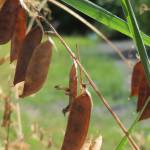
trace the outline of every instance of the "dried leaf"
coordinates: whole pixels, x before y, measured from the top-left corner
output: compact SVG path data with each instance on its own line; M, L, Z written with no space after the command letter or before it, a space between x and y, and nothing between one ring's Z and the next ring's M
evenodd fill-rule
M11 38L13 34L15 28L15 24L17 16L19 4L19 0L7 0L4 4L1 10L0 11L0 44L4 44L8 42Z
M73 63L73 64L70 71L69 78L69 102L68 106L63 109L63 112L64 114L69 111L72 103L76 97L77 95L77 86L78 82L77 71L77 64L74 60Z
M48 73L49 65L51 60L52 52L52 44L48 41L45 42L41 44L35 49L32 57L28 67L27 70L25 78L25 82L24 89L22 95L19 96L22 97L28 96L40 90L42 87L46 79Z
M140 84L139 93L137 107L137 112L141 111L145 104L147 100L150 95L150 88L148 84L148 82L146 78L146 76L144 76ZM145 109L140 119L141 120L146 119L150 117L150 102Z
M133 69L132 77L131 84L131 96L138 96L140 83L145 73L144 74L144 69L142 64L140 60L139 62L136 63Z
M12 62L17 59L22 45L25 37L26 29L26 17L25 10L20 6L18 10L18 14L16 22L15 30L13 34L13 36L11 40L11 47L10 58L10 62Z
M42 32L41 28L37 26L38 27L36 27L29 32L25 38L20 52L18 58L16 69L14 81L14 85L15 85L20 82L25 80L25 76L28 65L32 56L33 52L35 49L40 43L42 39Z
M102 136L99 136L99 137L95 139L92 143L91 148L90 146L90 150L100 150L102 146Z
M86 90L79 96L75 98L77 99L74 100L72 105L71 108L68 120L67 128L66 131L63 144L61 150L80 150L84 143L87 135L89 126L91 111L92 105L91 101L91 97L88 91Z

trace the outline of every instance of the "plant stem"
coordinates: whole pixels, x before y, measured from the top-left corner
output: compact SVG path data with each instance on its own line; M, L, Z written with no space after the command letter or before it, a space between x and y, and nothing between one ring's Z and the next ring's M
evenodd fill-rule
M150 87L150 65L148 55L143 41L140 31L135 15L131 5L130 0L122 0L122 5L125 11L128 22L129 28L132 35L133 35L133 39L137 47L137 50L140 56L142 64L143 64L145 72L149 85Z
M150 101L150 97L149 97L144 105L142 109L139 113L138 115L128 130L128 134L132 134L131 133L138 122L145 109L149 103ZM122 150L125 145L127 141L127 137L125 136L124 136L119 144L116 149L117 150Z
M58 37L61 42L65 47L67 51L73 60L76 61L76 62L78 65L82 70L85 75L85 76L92 87L96 93L97 95L103 103L108 110L112 115L116 122L122 130L126 136L127 136L130 143L134 148L135 150L139 150L138 146L137 145L134 141L130 136L127 131L127 129L126 129L121 121L117 115L111 108L107 101L104 97L100 91L97 87L96 85L91 78L89 74L78 60L75 55L67 44L61 36L55 29L46 19L45 17L41 16L40 16L45 22L54 32L57 37Z
M80 79L79 83L80 81L80 95L82 93L83 87L83 77L82 70L83 69L79 68ZM81 61L80 54L78 45L76 44L77 58L80 63Z
M126 129L121 121L117 115L111 108L107 101L102 94L100 90L99 90L94 82L87 71L85 69L80 62L76 57L75 55L67 44L61 36L55 29L47 20L37 9L33 7L39 14L39 18L41 18L49 27L49 28L53 30L55 34L59 39L64 46L71 57L78 65L82 70L91 86L94 90L99 98L108 110L112 115L116 122L122 130L127 137L129 141L129 143L133 146L135 150L139 150L138 146L136 144L129 134L128 135L127 129ZM28 12L28 9L27 10Z
M130 61L126 59L119 48L114 45L102 32L90 23L85 19L75 12L66 6L59 2L55 0L48 0L49 2L64 10L77 19L84 24L93 31L101 38L105 41L106 41L107 44L115 51L130 69L132 68L132 66L131 62L128 62Z

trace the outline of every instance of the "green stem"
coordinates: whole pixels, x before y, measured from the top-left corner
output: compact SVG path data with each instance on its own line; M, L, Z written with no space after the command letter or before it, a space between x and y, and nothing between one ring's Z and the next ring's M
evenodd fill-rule
M99 22L109 27L110 28L120 32L132 38L132 35L129 30L127 22L118 17L110 12L99 6L90 1L88 0L60 0L62 1L74 8L78 10L88 16L92 18L98 22ZM142 32L141 33L143 38L146 45L150 46L150 37Z
M140 111L138 115L128 130L128 134L132 134L131 133L138 122L145 109L150 101L150 97L149 97L144 105L144 106L141 111ZM127 136L124 136L119 144L116 149L117 150L123 150L127 142Z
M136 45L138 53L139 53L141 60L142 64L143 64L146 75L149 85L150 85L150 68L149 59L147 53L142 37L140 33L140 30L137 22L136 19L135 15L130 2L129 0L122 0L122 5L126 14L126 15L128 22L129 28L133 36L133 39Z

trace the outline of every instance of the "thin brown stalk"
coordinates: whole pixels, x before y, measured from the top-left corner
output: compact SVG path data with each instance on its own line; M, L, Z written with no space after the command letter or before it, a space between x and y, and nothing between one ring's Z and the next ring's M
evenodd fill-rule
M127 129L126 129L121 121L117 115L111 108L107 101L104 97L101 92L96 85L92 79L89 74L82 65L76 57L75 55L70 48L63 38L61 36L55 29L47 20L44 16L42 16L40 12L35 8L33 7L39 14L39 16L49 27L49 28L53 30L55 34L59 39L64 46L71 57L78 65L82 70L85 75L85 76L92 87L96 93L97 95L108 110L112 115L116 122L122 130L127 137L129 141L129 143L133 146L135 150L140 150L136 143L134 141L128 133Z
M83 77L82 70L83 69L79 68L80 79L79 83L80 81L80 94L82 92L83 88ZM80 63L81 61L80 54L78 45L76 44L77 58L79 61Z
M66 6L59 2L55 0L48 0L49 2L53 4L67 12L74 17L84 24L93 31L100 37L105 41L106 41L107 44L117 53L127 66L128 66L131 70L132 66L131 62L127 59L125 58L120 49L111 42L102 32L90 23L85 19L75 12Z
M29 24L27 29L27 33L30 31L33 25L35 20L36 20L37 16L33 16ZM40 4L39 9L38 7L38 11L42 11L41 10L45 5L47 2L47 0L43 0Z
M40 16L54 32L55 34L59 39L64 46L71 57L78 65L82 70L89 83L92 87L96 93L97 95L103 103L108 110L112 115L116 122L122 130L127 137L130 143L134 148L136 150L140 150L137 145L128 133L126 128L125 128L123 124L117 115L111 108L107 101L104 97L101 92L97 87L95 83L93 81L89 74L82 65L76 57L74 53L72 51L68 45L61 36L49 22L42 16Z

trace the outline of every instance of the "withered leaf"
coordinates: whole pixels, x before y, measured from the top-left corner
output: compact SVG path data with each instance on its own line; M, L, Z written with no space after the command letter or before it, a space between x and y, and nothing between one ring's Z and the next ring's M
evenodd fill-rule
M28 96L36 92L41 89L41 88L45 81L47 76L50 63L52 54L52 44L48 41L46 41L38 46L34 51L33 55L31 59L28 67L27 70L25 78L25 82L23 91L22 95L19 96L22 97Z
M142 64L140 60L139 62L136 63L133 69L132 77L131 84L131 96L138 96L140 83L145 73L144 74L144 69Z
M76 97L72 104L68 120L67 128L66 131L63 143L61 150L80 150L84 143L87 135L89 126L91 111L92 106L91 97L87 90L85 90L80 96Z
M17 16L18 9L19 5L19 0L7 0L4 4L1 10L0 11L0 44L4 44L8 42L11 38L13 34L15 28L15 24Z
M26 31L26 17L25 10L20 6L18 9L18 15L16 20L16 24L12 39L11 40L11 47L10 58L10 62L12 62L17 59L22 45L23 41L25 37Z
M140 84L139 92L138 99L137 108L137 112L141 111L145 104L147 100L150 95L150 88L148 84L148 82L146 78L146 76L144 76ZM143 113L140 118L140 120L146 119L150 117L150 102L145 109Z
M77 90L78 86L77 88L78 83L77 70L77 63L74 61L73 60L73 64L70 71L69 78L69 103L67 107L63 109L63 112L64 114L69 111L72 103L76 97L77 96L77 92L78 88Z
M20 51L19 54L18 58L17 63L15 74L14 81L14 85L16 85L16 84L25 80L25 76L28 65L33 53L33 52L35 49L40 43L42 39L42 31L40 27L37 26L31 30L26 36L24 40Z

